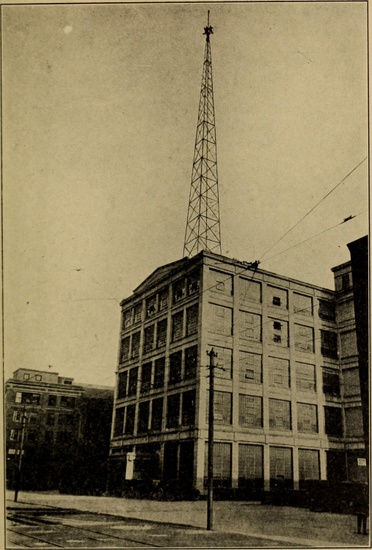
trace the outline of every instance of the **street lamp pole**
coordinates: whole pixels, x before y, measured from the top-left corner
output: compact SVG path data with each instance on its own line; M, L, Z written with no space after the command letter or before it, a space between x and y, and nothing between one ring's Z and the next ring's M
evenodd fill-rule
M214 379L215 359L217 355L212 348L210 352L206 352L210 359L209 368L209 411L208 434L208 486L207 509L207 530L213 530L213 451L214 429Z
M25 431L27 419L26 411L24 407L22 414L22 420L21 434L20 443L18 451L19 453L17 466L14 497L14 502L17 502L18 498L18 494L21 480L22 470L22 461L24 441Z

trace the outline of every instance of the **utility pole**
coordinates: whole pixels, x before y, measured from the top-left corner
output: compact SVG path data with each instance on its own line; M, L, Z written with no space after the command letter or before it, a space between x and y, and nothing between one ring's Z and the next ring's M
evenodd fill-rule
M14 502L17 502L21 479L22 471L22 461L24 441L25 431L27 419L26 411L24 407L22 414L22 420L21 435L19 447L18 452L19 452L17 468L16 476L15 489L14 498Z
M207 509L207 530L213 530L213 456L214 434L214 379L215 359L217 355L212 348L210 352L206 352L210 359L209 368L210 373L209 376L209 412L208 435L208 486Z

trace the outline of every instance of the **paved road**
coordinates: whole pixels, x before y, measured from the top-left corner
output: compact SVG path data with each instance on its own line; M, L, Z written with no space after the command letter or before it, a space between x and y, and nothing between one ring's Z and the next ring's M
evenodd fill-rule
M187 526L145 521L129 518L123 518L106 514L88 513L75 510L32 505L9 506L7 510L7 535L6 548L114 548L137 547L240 547L260 547L289 546L287 544L240 534L213 532Z

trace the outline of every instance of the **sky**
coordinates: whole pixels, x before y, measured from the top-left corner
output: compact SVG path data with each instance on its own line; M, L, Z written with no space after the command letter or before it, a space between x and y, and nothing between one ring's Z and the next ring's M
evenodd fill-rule
M3 162L4 350L5 378L18 368L51 369L78 382L113 386L119 345L120 304L156 267L182 258L205 42L203 34L208 8L214 33L211 39L218 159L222 254L245 261L261 260L260 268L333 289L332 267L349 260L347 243L368 233L367 88L367 6L364 2L326 3L230 3L196 4L110 4L10 5L2 7Z

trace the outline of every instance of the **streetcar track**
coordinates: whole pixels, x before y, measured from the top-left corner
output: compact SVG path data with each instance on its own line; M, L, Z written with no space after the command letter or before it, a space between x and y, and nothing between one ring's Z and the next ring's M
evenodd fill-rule
M64 547L58 544L43 539L39 537L34 536L30 534L29 533L25 534L16 530L9 528L7 528L8 531L16 533L18 535L24 536L24 537L36 540L47 544L53 546L61 548L63 548Z

